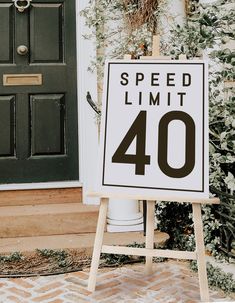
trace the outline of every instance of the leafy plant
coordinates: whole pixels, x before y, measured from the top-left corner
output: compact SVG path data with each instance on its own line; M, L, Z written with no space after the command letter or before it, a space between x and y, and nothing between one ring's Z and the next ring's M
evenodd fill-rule
M64 267L68 265L67 262L66 257L67 259L68 254L67 252L63 250L59 250L43 249L36 249L37 253L44 257L48 258L52 258L57 261L57 262L60 267Z
M216 194L221 200L221 206L203 206L203 212L204 231L207 250L217 257L222 258L220 247L230 256L234 256L234 250L231 249L234 242L234 213L235 197L233 193L235 188L235 114L234 81L234 53L229 47L231 41L234 41L234 31L232 27L235 13L231 5L233 1L218 1L211 5L198 6L198 8L186 21L182 26L177 25L171 32L171 43L164 47L166 54L171 54L175 59L182 53L186 54L188 58L200 57L206 54L210 58L209 75L209 132L210 154L210 190L212 194ZM159 214L159 228L170 233L173 246L193 248L194 238L193 234L188 234L191 229L191 212L186 205L178 205L179 214L175 209L171 212L171 206L166 206L165 209L161 203L157 207L157 214ZM177 218L181 218L184 225L177 229L176 222L169 223L167 218ZM226 249L222 237L227 237Z
M12 254L8 255L0 255L0 263L3 262L9 262L7 263L13 262L20 261L24 259L24 258L21 253L17 252L13 252Z
M207 269L208 283L212 288L219 289L223 290L225 293L234 293L235 291L235 281L233 278L233 277L232 273L226 273L220 268L216 266L214 266L208 262L207 265ZM191 269L195 271L197 271L197 265L196 261L192 261L191 264Z

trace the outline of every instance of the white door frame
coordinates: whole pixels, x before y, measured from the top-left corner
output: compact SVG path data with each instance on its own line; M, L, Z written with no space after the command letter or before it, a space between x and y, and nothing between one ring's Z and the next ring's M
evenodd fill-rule
M79 127L79 145L80 179L83 185L83 203L88 204L98 204L98 199L86 197L86 192L95 188L96 175L98 160L98 146L99 142L98 137L98 128L96 124L94 112L86 100L86 93L89 91L93 99L97 101L97 77L96 72L92 73L88 70L91 60L96 57L96 43L95 38L91 40L84 39L83 35L91 33L85 24L84 18L80 16L80 11L89 5L89 0L77 0L77 44L78 80L78 109L79 117L78 115Z
M54 188L61 188L78 187L83 186L83 192L85 193L88 189L92 189L94 187L98 148L98 132L97 127L95 124L94 113L86 101L86 94L89 90L95 100L97 96L97 79L95 73L88 72L88 67L92 57L96 56L96 50L94 41L84 39L83 35L89 30L85 27L84 20L80 15L80 11L86 7L89 3L89 0L76 0L76 26L77 48L77 90L78 112L78 124L79 164L79 180L75 181L54 182L26 183L14 184L0 184L0 191L7 190L39 189ZM89 201L84 196L83 203L97 203L93 200Z

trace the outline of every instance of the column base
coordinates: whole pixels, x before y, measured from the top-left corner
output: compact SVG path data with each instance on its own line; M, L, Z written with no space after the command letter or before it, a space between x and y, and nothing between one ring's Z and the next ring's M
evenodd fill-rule
M144 230L143 217L142 218L135 220L124 221L116 220L112 220L108 219L107 230L109 232L121 232L142 231Z
M109 208L107 218L107 231L110 232L121 232L142 231L143 229L143 216L142 212L139 211L139 204L137 200L110 200L109 203Z
M119 220L107 218L107 223L111 225L120 226L128 226L137 225L143 223L143 217L142 212L141 214L140 212L141 216L135 219L123 220Z
M108 211L107 219L112 221L119 222L117 221L121 222L134 221L143 218L143 213L138 211L132 212L128 212L128 211L125 213L120 213L122 214L115 213L115 217L114 214L110 214ZM133 225L130 223L126 223L126 225ZM119 225L111 222L110 224ZM122 209L124 209L125 210L124 206Z

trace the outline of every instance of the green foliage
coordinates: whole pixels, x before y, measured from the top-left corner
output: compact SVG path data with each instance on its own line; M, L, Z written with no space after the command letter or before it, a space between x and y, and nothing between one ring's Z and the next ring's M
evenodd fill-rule
M201 5L195 0L191 0L187 9L188 17L183 25L175 25L168 40L161 43L161 48L165 55L169 55L173 58L177 58L182 53L186 54L189 59L206 55L209 59L209 134L210 168L209 182L211 194L216 194L222 201L221 206L203 206L203 217L206 247L214 256L221 257L219 252L221 244L225 241L231 256L235 250L230 248L235 246L234 234L235 176L235 107L234 86L230 85L234 78L235 53L231 46L231 42L234 42L235 36L233 25L235 17L234 0L217 0L211 4ZM91 0L88 8L83 11L82 15L86 18L87 26L92 29L99 49L105 47L105 54L99 55L93 65L101 71L105 58L122 58L125 53L132 54L133 59L143 55L147 55L151 53L152 34L158 31L153 25L158 26L159 17L164 13L164 0L159 4L151 15L151 22L147 19L136 27L127 27L126 18L133 14L137 17L139 1L130 1L128 6L123 5L124 0L109 1L105 0L96 1ZM171 234L170 247L194 249L194 239L190 205L158 203L156 210L158 217L158 228Z
M48 258L52 258L57 262L60 267L66 267L68 265L67 262L66 257L67 259L68 254L67 252L63 250L59 250L43 249L36 249L37 253L42 256Z
M172 54L175 57L182 53L186 54L188 58L199 57L203 54L203 50L212 48L216 46L221 46L221 44L226 44L230 39L234 39L234 32L232 27L234 18L234 10L229 8L228 5L233 3L231 1L217 1L212 5L198 6L196 11L188 18L182 26L178 25L172 30L171 43L168 48L168 52ZM234 53L230 49L224 50L213 51L216 58L218 58L227 63L231 62L234 57Z
M0 264L2 261L2 263L6 262L10 263L11 262L15 262L23 260L24 258L22 254L18 252L15 252L9 255L0 255Z
M166 53L176 58L182 53L186 54L188 58L199 57L205 54L209 57L210 61L209 72L209 136L210 152L210 171L209 180L211 193L217 195L222 202L220 206L203 206L203 216L205 240L207 249L215 256L221 258L220 250L221 242L224 243L222 237L226 238L227 250L231 250L231 246L234 241L234 218L235 198L234 194L235 186L235 109L234 86L230 85L230 81L234 81L234 69L235 53L229 47L231 41L234 41L234 31L232 27L234 20L234 8L231 6L233 1L217 1L213 5L199 6L197 10L190 16L182 26L177 25L171 32L171 44L165 47ZM189 249L193 248L194 242L194 235L188 233L191 232L191 212L187 205L183 205L175 206L172 212L170 204L164 207L160 203L157 207L157 214L159 214L159 228L170 233L172 238L171 245L181 248L184 246ZM165 218L175 218L181 218L183 225L177 229L176 222L170 224L170 220ZM235 254L230 252L230 256ZM178 207L178 211L174 210Z
M192 224L192 220L189 216L191 209L191 204L183 204L171 202L168 203L164 202L161 203L157 203L156 207L156 211L158 222L158 227L161 231L169 233L170 237L168 243L168 247L171 248L185 249L187 245L188 250L194 250L194 241L192 233L193 233ZM192 242L190 245L189 240L192 237Z
M169 233L170 237L168 244L168 248L175 249L193 251L195 250L195 244L194 231L192 217L192 205L173 202L163 202L156 205L156 213L158 221L158 228L162 231ZM202 206L202 215L204 226L205 243L208 251L212 252L215 256L218 255L217 250L220 240L218 236L218 230L220 226L220 223L218 219L216 219L211 206Z
M230 293L234 293L235 291L235 281L233 278L233 277L232 273L226 273L220 268L216 266L214 266L208 262L207 265L207 269L208 283L212 288L216 289L220 289L229 294ZM195 271L197 271L197 263L196 261L192 261L191 264L191 269Z

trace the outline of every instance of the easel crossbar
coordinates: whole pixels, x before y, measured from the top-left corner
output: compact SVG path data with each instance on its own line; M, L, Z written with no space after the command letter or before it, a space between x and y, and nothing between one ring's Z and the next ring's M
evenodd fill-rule
M97 192L91 191L86 193L86 196L93 197L97 197L101 199L103 198L108 199L122 199L139 200L143 200L154 201L158 204L158 201L169 201L183 203L205 204L220 204L220 202L219 198L214 197L201 199L190 198L186 198L172 197L174 196L169 197L159 196L137 195L128 194L124 193L125 194L117 193L111 193Z
M103 245L101 251L102 253L117 254L132 255L136 256L157 257L179 259L196 260L197 256L196 252L182 251L169 250L157 249L137 248L122 246L115 246Z

